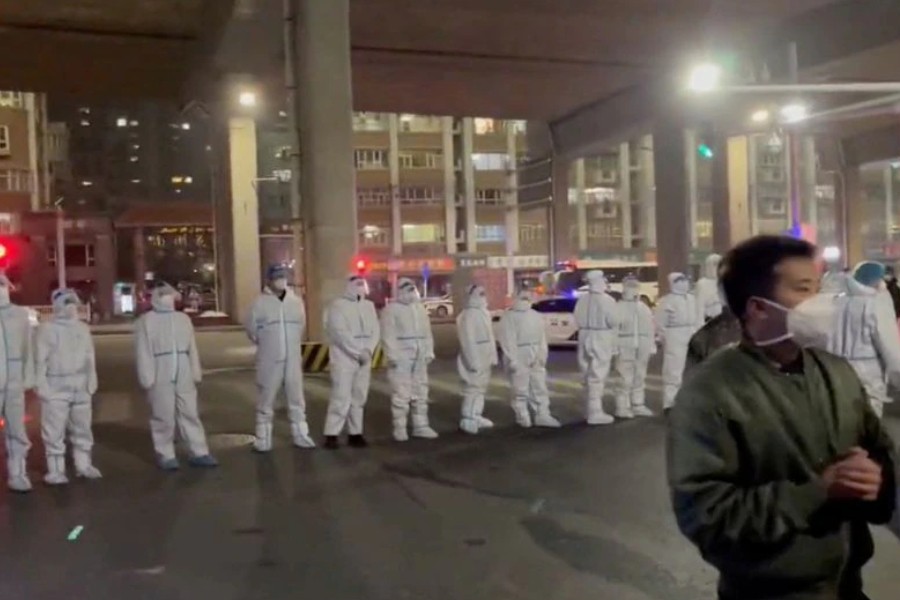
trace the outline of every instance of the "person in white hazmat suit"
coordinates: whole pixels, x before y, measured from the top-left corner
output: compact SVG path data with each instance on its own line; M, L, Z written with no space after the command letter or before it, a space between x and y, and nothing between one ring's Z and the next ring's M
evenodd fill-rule
M663 357L662 376L664 389L663 400L663 410L671 409L674 405L675 397L681 385L690 339L701 325L696 299L690 292L690 281L684 273L674 272L668 276L670 292L659 301L656 310L656 320L657 330L663 342L664 353Z
M30 324L27 309L11 303L10 296L12 286L5 274L0 273L0 329L4 341L0 347L0 383L2 387L0 399L0 411L5 422L4 432L6 448L9 489L16 492L29 492L32 486L27 473L26 458L31 445L25 427L25 391L34 387L34 374Z
M613 357L617 349L617 314L616 301L607 293L608 285L603 271L595 270L587 273L588 293L580 297L575 305L574 316L578 329L578 363L585 381L586 395L585 417L588 425L607 425L614 422L614 418L605 412L603 405L603 396Z
M543 317L532 308L533 298L530 290L522 290L517 295L512 307L503 314L500 321L498 336L498 341L501 348L512 391L512 405L517 424L526 428L535 425L539 427L560 428L560 422L551 415L546 366L548 358L548 346Z
M645 389L648 365L651 356L656 354L655 329L652 311L640 298L640 283L636 278L628 276L624 279L622 297L617 304L618 338L618 350L616 358L616 370L620 378L620 387L616 399L616 417L622 419L631 419L637 417L653 417L653 412L645 405Z
M364 425L364 409L367 399L371 375L372 360L380 338L380 328L374 304L366 298L368 294L368 285L361 276L350 276L344 294L333 300L326 309L324 317L324 327L329 345L330 369L332 388L328 406L324 430L326 449L338 448L338 436L347 428L349 446L362 448L368 445L363 435Z
M466 306L460 313L457 319L457 328L460 346L457 362L458 371L463 383L460 429L468 434L477 434L479 430L493 427L493 423L482 415L485 402L485 397L491 377L492 368L498 364L496 341L493 333L491 316L488 310L488 303L485 287L474 283L468 288L466 296Z
M280 390L284 388L293 444L300 448L315 448L316 444L310 436L306 415L302 367L302 342L306 319L303 301L288 288L288 269L281 264L270 266L267 270L267 282L261 295L255 300L245 324L248 337L257 346L256 361L256 381L258 388L258 395L256 411L256 439L253 447L255 451L264 453L271 451L275 400Z
M383 350L388 363L388 378L392 388L391 405L394 439L400 443L409 439L409 417L412 410L412 437L434 440L439 435L430 427L428 415L429 385L428 378L428 366L435 358L433 337L430 321L418 291L413 281L407 278L398 280L396 301L389 303L383 310L381 316L381 330Z
M835 310L834 325L827 350L848 360L859 375L873 409L879 417L883 416L884 404L891 402L886 385L889 381L894 387L900 387L900 334L890 298L882 296L885 286L884 277L885 269L883 265L873 262L860 265L853 276L845 275L845 293L834 297Z
M68 483L65 457L67 428L77 477L99 480L101 473L92 463L93 436L92 431L92 397L98 386L94 347L89 326L78 317L79 300L76 293L69 289L59 289L52 294L53 318L39 325L35 346L35 381L38 396L41 402L41 424L48 471L44 479L48 485L63 485Z
M136 361L140 386L146 391L151 410L150 427L154 447L160 469L173 472L179 468L174 445L176 425L182 441L188 448L190 465L197 467L214 467L219 464L209 453L205 431L198 413L196 385L202 380L202 371L192 323L188 316L175 310L177 291L168 284L163 283L154 288L151 295L152 310L141 316L135 324Z
M694 293L698 314L697 321L698 327L703 325L706 321L716 317L723 312L723 305L718 286L718 270L722 257L718 254L711 254L705 260L703 270L703 277L698 280L695 286Z

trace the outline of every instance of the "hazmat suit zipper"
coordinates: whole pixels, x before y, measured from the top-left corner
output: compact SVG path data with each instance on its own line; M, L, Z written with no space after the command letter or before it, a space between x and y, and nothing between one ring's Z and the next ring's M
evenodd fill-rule
M172 370L172 383L176 385L178 377L178 357L177 342L175 332L174 312L169 315L172 350L173 365Z

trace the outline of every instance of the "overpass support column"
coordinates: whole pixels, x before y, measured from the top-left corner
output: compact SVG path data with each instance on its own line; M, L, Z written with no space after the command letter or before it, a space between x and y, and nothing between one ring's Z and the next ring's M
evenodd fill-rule
M352 134L352 104L349 17L349 0L299 0L298 49L299 119L301 155L301 188L306 230L307 246L305 250L307 285L308 334L311 339L322 340L322 312L327 303L342 292L357 248L357 225Z
M723 253L736 244L752 235L752 221L749 205L750 178L749 141L747 136L726 137L719 135L714 144L717 151L713 164L712 183L712 235L714 252Z
M654 167L655 163L654 140L653 135L645 135L637 140L637 161L639 172L637 194L641 217L640 228L640 234L643 248L657 248L657 233L656 228L657 218L655 203L655 178Z
M661 295L668 292L667 275L672 272L688 272L690 241L689 222L690 214L687 165L685 151L685 131L682 125L672 120L662 120L655 124L653 132L653 169L655 176L655 220L657 224L656 239L658 268Z
M840 220L842 224L841 230L845 244L844 253L844 265L851 268L864 259L864 233L867 215L861 169L857 167L848 167L842 170L843 185L838 187L842 191Z
M558 156L553 156L551 165L552 199L550 206L551 241L550 250L551 268L555 261L568 260L572 254L572 246L570 236L570 213L568 201L569 183L569 163Z

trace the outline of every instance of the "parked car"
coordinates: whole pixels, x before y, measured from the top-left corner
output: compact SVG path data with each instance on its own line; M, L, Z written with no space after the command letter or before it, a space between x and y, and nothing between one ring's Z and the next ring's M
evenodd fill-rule
M452 298L449 295L437 298L423 298L422 303L425 308L428 315L434 318L446 318L454 316L454 310Z

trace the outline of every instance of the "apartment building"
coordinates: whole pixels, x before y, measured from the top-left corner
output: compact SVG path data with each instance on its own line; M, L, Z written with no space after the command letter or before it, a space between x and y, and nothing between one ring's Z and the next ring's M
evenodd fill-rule
M49 182L47 160L44 140L47 126L45 97L41 94L12 91L0 91L0 216L0 232L11 233L17 231L15 223L18 214L26 211L39 210L48 206L49 194Z

